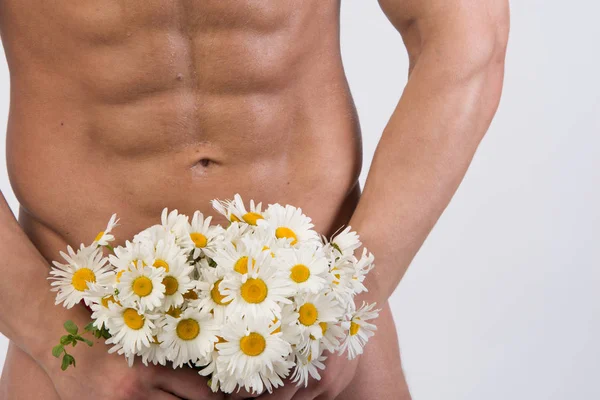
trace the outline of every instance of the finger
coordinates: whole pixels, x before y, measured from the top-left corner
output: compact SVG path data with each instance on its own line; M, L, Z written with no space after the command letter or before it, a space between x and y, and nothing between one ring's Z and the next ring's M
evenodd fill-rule
M180 400L180 398L172 394L166 392L162 390L157 390L153 392L149 398L149 400Z
M210 388L207 383L207 379L199 375L196 371L189 368L183 368L173 369L165 368L156 375L158 387L179 397L188 400L220 400L224 399L223 394L219 392L215 393Z
M246 390L242 387L239 392L235 392L235 391L231 394L227 396L227 400L236 400L251 399L259 397L262 393L263 392L257 393L251 393Z
M256 398L262 394L260 393L255 393L253 394L249 392L242 388L239 392L235 392L231 394L226 397L227 400L235 400L252 399Z
M274 389L272 393L265 393L257 398L257 400L264 400L262 399L271 400L288 400L292 399L298 390L298 388L295 384L285 380L285 386Z

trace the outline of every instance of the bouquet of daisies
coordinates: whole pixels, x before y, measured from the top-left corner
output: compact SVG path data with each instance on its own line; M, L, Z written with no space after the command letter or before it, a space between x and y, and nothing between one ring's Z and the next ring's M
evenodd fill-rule
M114 214L103 232L99 233L91 245L60 252L66 263L55 262L50 274L53 290L57 291L56 303L69 308L82 301L92 310L92 322L83 330L105 340L112 347L108 350L123 355L131 365L137 355L144 364L170 364L175 368L186 366L198 368L200 374L208 377L212 390L230 393L242 387L251 392L271 391L282 384L286 376L299 385L306 385L309 376L319 380L327 353L345 353L351 359L362 353L363 348L376 329L369 321L379 316L374 304L356 307L353 297L366 290L363 281L373 266L374 257L365 248L358 258L354 253L361 245L358 235L348 227L329 240L318 235L309 219L299 208L272 203L263 212L262 205L251 201L247 210L240 196L236 195L233 201L213 201L213 207L231 222L226 228L211 224L211 219L197 210L191 218L176 211L163 210L161 222L140 232L123 246L111 247L112 232L118 222ZM80 341L93 344L68 320L65 326L68 332L53 350L55 357L63 356L63 369L76 362L65 348Z

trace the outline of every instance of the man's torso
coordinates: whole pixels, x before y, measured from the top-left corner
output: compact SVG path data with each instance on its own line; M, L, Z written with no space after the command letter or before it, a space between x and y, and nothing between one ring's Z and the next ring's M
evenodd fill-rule
M185 214L197 209L210 213L210 198L229 198L236 192L259 201L289 203L303 207L324 234L346 221L357 198L354 189L360 167L360 140L356 115L342 68L339 50L339 4L335 1L284 2L224 1L93 1L23 2L10 0L1 4L0 27L11 74L11 103L7 147L9 171L13 189L26 212L21 219L41 248L56 248L46 237L56 236L73 245L88 240L113 211L122 216L121 238L155 221L163 207L177 208Z
M280 1L212 0L33 1L1 0L0 5L0 31L11 74L11 105L7 136L7 160L12 187L21 204L20 224L47 260L54 259L67 244L89 243L115 211L123 221L116 233L119 242L157 221L163 207L175 208L188 215L197 209L213 215L209 201L214 198L231 198L235 192L265 203L278 202L300 206L314 221L317 230L328 235L347 222L360 196L357 180L361 164L360 134L357 117L342 67L339 42L339 0ZM385 394L401 375L394 327L388 309L379 347L374 343L365 363L376 370L358 370ZM360 400L363 382L348 390ZM387 362L388 374L376 369Z

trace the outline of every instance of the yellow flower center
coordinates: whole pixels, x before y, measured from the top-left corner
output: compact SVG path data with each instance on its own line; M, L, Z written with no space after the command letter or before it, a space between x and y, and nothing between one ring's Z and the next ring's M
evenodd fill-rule
M165 313L175 318L179 318L182 312L182 309L178 307L170 307L168 311Z
M361 326L353 321L351 321L350 330L350 335L353 336L357 334L359 330L360 327Z
M132 291L140 297L144 297L149 295L153 291L153 286L152 282L148 277L144 276L140 276L133 280L132 285Z
M230 217L230 221L233 222L241 222L241 221L238 217L233 214L231 214Z
M310 272L309 268L305 265L301 264L297 264L292 267L290 273L290 277L293 281L297 283L301 283L306 281L308 280L310 276Z
M240 343L240 348L246 355L251 356L257 356L261 354L265 350L266 346L266 340L260 333L253 332L248 335L241 338Z
M163 280L162 282L165 287L165 295L171 296L177 292L179 285L178 280L172 276L166 276Z
M208 240L206 236L204 234L200 233L191 233L190 236L191 239L197 248L202 248L206 247Z
M153 342L151 343L158 345L162 343L162 342L159 341L157 336L155 334L153 337Z
M234 266L234 270L239 273L242 274L246 274L248 271L248 262L249 258L247 256L243 256L235 262ZM256 260L252 258L252 265L254 268L256 261Z
M94 240L96 242L100 240L103 236L105 232L103 231L102 231L98 233Z
M156 259L153 264L153 267L159 268L161 267L165 269L165 272L169 272L169 264L164 260L160 259Z
M121 278L123 274L126 270L122 270L118 272L116 276L116 281L119 282L120 282L120 278Z
M216 336L218 340L216 344L222 343L226 343L227 341L223 338L220 336Z
M191 289L183 295L183 298L187 300L197 300L198 298L198 294L193 290Z
M259 278L255 279L250 277L241 287L241 296L246 302L254 304L262 302L267 297L268 291L267 286L263 280Z
M109 302L116 302L113 295L108 295L110 296L106 296L101 299L101 304L106 308L108 308Z
M222 278L214 283L214 285L210 292L212 300L219 305L226 305L230 303L232 301L224 302L225 295L224 297L219 290L219 286L222 281Z
M291 243L294 246L297 242L297 237L294 231L286 227L279 227L276 229L275 236L279 239L284 238L288 238L293 239Z
M140 330L144 325L144 317L138 313L135 309L131 308L127 308L123 313L123 319L125 324L130 328L134 330Z
M272 331L271 334L275 334L281 332L281 326L279 326L279 327ZM278 318L275 318L272 322L273 325L277 323L278 322Z
M311 303L306 303L300 307L299 312L299 322L306 326L310 326L314 324L318 317L318 312L315 306Z
M81 268L74 273L72 279L72 284L75 289L79 291L85 291L88 287L86 282L92 282L92 283L96 282L96 277L92 270L85 268Z
M193 319L184 319L177 324L176 332L178 337L183 340L193 340L199 335L200 331L200 327L197 321Z
M324 336L327 330L328 326L326 322L320 322L319 324L322 330L322 333Z
M257 220L264 219L262 215L258 213L253 212L249 212L244 215L243 215L242 219L247 223L251 225L257 225Z
M264 247L263 245L262 251L270 250L270 247L269 247L265 245ZM275 258L275 253L271 251L270 254L272 258Z

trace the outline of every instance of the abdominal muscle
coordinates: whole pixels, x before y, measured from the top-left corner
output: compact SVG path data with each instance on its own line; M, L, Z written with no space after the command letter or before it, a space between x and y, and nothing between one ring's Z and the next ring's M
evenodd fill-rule
M57 2L49 9L20 6L17 0L0 2L0 30L11 74L11 105L7 137L7 161L12 187L21 205L19 223L49 263L68 245L91 242L113 212L122 219L115 236L120 243L145 227L157 223L164 206L190 215L196 210L214 216L209 200L231 198L235 193L266 204L275 202L299 206L311 217L318 231L328 236L348 221L361 194L357 182L361 162L360 131L341 63L338 39L338 2L307 2L306 7L267 1L258 7L252 2L172 2L173 6L153 7L150 2L111 3L100 11L92 1ZM35 362L11 344L1 385L11 398L52 398L52 384ZM395 329L390 315L386 316L385 348L396 348ZM34 388L18 384L29 380L41 383ZM373 345L373 354L386 355ZM399 368L399 359L386 357Z

